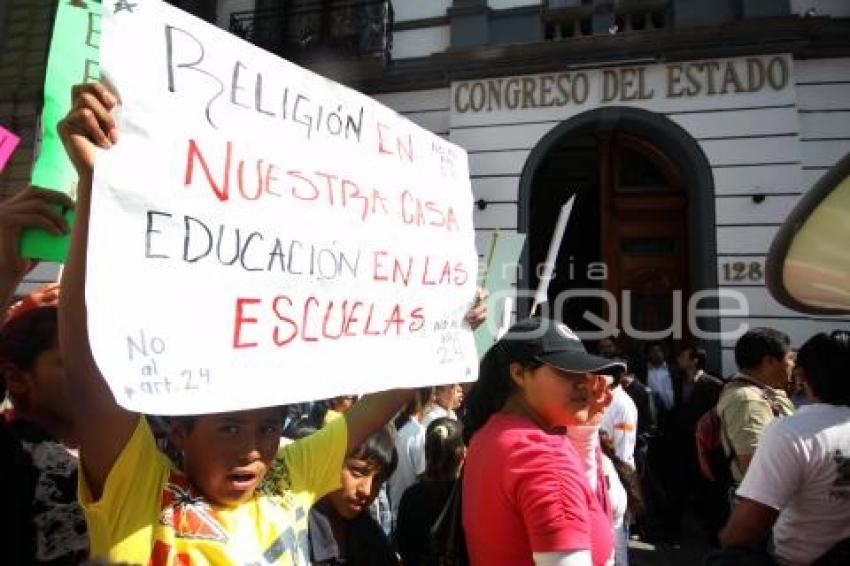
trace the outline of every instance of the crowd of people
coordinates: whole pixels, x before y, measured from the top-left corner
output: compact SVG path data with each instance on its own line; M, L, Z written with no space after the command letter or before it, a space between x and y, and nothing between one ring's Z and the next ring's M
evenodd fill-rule
M701 535L717 549L706 557L706 564L848 564L850 558L850 332L818 333L793 352L787 335L776 329L752 328L734 345L738 373L727 378L707 372L707 354L698 344L683 345L672 360L664 343L647 343L639 360L628 359L614 337L598 341L594 355L565 324L542 317L519 320L483 355L478 382L337 397L312 403L204 415L161 418L133 413L117 405L91 354L86 323L86 253L95 148L107 149L121 140L110 112L118 102L101 84L75 88L73 109L60 125L60 135L80 178L76 203L57 193L29 188L0 204L0 297L6 306L33 263L18 256L21 229L34 225L56 233L71 232L71 246L60 285L40 289L8 307L0 331L0 366L6 404L0 422L0 489L5 526L0 546L8 564L81 564L90 561L151 565L258 564L625 566L630 538L678 542L690 517L698 521ZM720 466L706 474L707 442L701 432L715 421ZM474 328L487 314L479 293L466 318ZM76 219L71 230L55 205L75 208Z

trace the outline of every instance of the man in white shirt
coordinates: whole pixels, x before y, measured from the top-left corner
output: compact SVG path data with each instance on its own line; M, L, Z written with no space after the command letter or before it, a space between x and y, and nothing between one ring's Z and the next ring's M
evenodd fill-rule
M646 350L647 373L645 384L650 387L657 397L660 409L665 412L671 411L674 407L676 403L676 394L672 375L667 363L663 347L659 342L649 343Z
M612 390L613 398L611 403L605 410L600 430L606 433L613 442L615 452L618 458L635 468L634 452L636 443L637 433L638 413L636 405L629 395L618 385Z
M396 436L395 445L398 456L398 464L394 472L387 482L387 494L389 499L393 525L395 524L401 499L405 490L416 482L420 474L424 473L426 466L425 452L424 448L426 427L421 424L424 413L431 405L433 392L433 388L427 387L418 389L414 397L403 410L396 421L398 432Z
M433 404L426 411L421 422L423 427L427 428L430 423L434 420L445 417L457 420L457 416L455 412L463 402L463 387L459 384L448 384L434 387L434 393Z
M808 396L814 403L801 408L795 415L775 420L765 430L737 494L740 499L720 537L723 548L750 548L764 542L772 527L775 558L781 564L811 564L839 542L850 538L850 380L846 377L850 362L850 332L836 331L832 335L818 334L800 348L797 358Z

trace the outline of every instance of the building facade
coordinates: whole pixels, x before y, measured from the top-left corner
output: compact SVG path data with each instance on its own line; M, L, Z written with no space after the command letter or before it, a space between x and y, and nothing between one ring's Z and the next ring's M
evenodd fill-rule
M474 196L478 251L483 254L494 230L524 232L529 243L514 274L516 289L536 289L560 207L573 195L577 197L549 290L549 311L592 338L611 328L619 330L623 346L634 354L649 337L662 337L669 342L702 338L725 375L734 370L734 331L743 324L772 326L787 331L796 346L817 331L848 325L848 319L804 316L778 305L764 286L765 256L778 228L804 192L850 148L850 3L833 1L661 0L568 0L394 1L390 61L379 69L357 60L342 70L332 61L305 61L313 69L352 85L468 151ZM220 2L219 22L229 18L227 11L245 11L247 2ZM333 17L333 2L311 4ZM530 301L516 300L516 313L526 314ZM720 316L697 310L721 306ZM258 1L252 6L258 13L271 7Z
M674 343L703 337L718 370L733 372L734 331L743 324L772 326L788 332L797 346L817 331L849 326L846 318L805 316L780 306L768 293L764 279L766 253L780 224L807 189L850 149L850 3L838 0L349 0L198 0L174 3L249 40L375 97L415 122L465 148L469 155L478 249L482 254L495 230L525 232L528 243L518 266L510 272L516 288L515 314L526 314L530 304L521 291L536 288L559 210L574 195L575 204L548 293L552 313L592 338L613 328L620 331L625 349L635 352L651 335ZM720 314L701 310L721 306Z

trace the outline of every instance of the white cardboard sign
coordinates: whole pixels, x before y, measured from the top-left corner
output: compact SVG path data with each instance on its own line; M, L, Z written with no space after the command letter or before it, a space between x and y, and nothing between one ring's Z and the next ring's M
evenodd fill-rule
M477 360L473 337L463 319L474 294L477 268L467 156L463 150L408 121L372 99L272 55L158 0L104 4L101 43L101 74L118 95L119 144L97 155L88 255L87 297L90 338L95 359L120 405L153 414L195 414L242 409L393 388L476 380Z

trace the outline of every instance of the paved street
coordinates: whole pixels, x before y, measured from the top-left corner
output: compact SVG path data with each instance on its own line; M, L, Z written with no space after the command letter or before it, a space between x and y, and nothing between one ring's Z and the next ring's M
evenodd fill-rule
M683 539L680 545L664 542L655 543L633 540L629 541L629 566L701 566L707 555L711 552L711 547L704 541L705 535L696 524L695 518L690 514L686 514L683 525Z
M697 541L686 541L679 545L674 545L666 543L662 543L655 545L638 541L631 541L629 545L629 566L699 566L710 551L710 547Z

